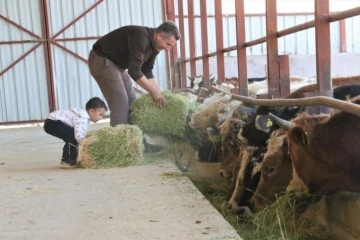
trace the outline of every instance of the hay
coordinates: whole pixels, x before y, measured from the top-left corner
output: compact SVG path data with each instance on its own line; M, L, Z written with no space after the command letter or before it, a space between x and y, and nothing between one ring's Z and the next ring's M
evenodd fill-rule
M143 151L144 151L142 131L136 126L130 125L118 125L115 127L108 126L98 130L90 131L87 136L87 138L82 141L79 148L78 165L81 167L90 168L88 167L99 168L120 167L124 167L132 165L143 164L144 162Z
M294 195L290 194L280 197L274 203L252 217L237 216L226 204L228 198L226 196L230 186L226 182L217 183L212 179L200 179L188 174L187 174L190 179L199 190L209 201L224 217L234 228L243 239L274 240L335 240L329 234L324 227L315 223L311 217L305 216L309 209L307 206L312 204L314 200L306 199L296 199ZM305 213L302 212L306 209Z
M256 239L275 239L294 240L319 239L329 239L329 237L322 227L315 227L310 219L305 218L301 215L304 210L304 206L312 203L307 199L297 199L294 194L289 193L283 196L278 197L276 201L265 209L254 215L253 219L251 219L251 223L255 225L254 233L253 233Z
M155 134L167 137L174 137L183 138L186 133L186 124L188 115L190 111L195 111L196 104L190 101L185 97L178 94L174 94L168 91L163 93L166 100L165 108L157 108L150 95L146 94L134 101L131 106L130 115L131 123L138 126L147 134Z
M89 136L81 141L81 143L79 146L79 151L77 160L78 164L78 165L84 168L88 168L92 167L93 163L93 158L89 152L89 145L90 145L98 140L94 134L93 136Z

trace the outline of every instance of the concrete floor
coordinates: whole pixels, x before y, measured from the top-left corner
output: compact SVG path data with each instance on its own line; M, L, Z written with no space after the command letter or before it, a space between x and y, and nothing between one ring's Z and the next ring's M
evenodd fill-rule
M171 160L165 160L148 165L108 169L60 169L60 160L62 145L61 141L45 133L40 125L22 128L0 129L0 240L30 239L43 240L72 239L103 240L122 239L130 240L155 239L173 240L182 239L241 239L234 229L195 187L186 176L182 176Z

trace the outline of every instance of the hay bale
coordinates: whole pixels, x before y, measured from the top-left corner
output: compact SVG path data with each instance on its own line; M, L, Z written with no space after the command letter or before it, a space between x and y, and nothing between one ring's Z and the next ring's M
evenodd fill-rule
M89 145L90 145L98 140L95 135L92 136L88 136L87 138L83 139L80 145L79 146L79 150L78 157L77 159L78 163L81 167L88 168L92 167L93 163L93 158L89 152Z
M87 168L91 167L98 168L121 167L125 167L131 165L135 165L144 163L143 151L144 149L142 131L137 126L131 125L118 125L115 127L108 126L98 130L90 131L85 139L81 143L79 148L78 163L79 166Z
M140 127L146 134L155 134L164 136L169 137L176 137L183 138L186 133L186 124L188 115L191 110L195 108L196 104L190 101L185 97L181 95L172 93L167 91L163 93L166 100L166 104L164 108L159 108L154 104L152 99L150 95L146 94L141 97L137 99L132 103L131 108L130 115L131 123L136 125Z

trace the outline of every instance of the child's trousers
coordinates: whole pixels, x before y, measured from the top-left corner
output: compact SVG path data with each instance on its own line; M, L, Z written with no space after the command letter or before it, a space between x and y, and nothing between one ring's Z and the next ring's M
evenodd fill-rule
M65 144L63 148L62 160L69 162L76 161L78 153L78 144L75 138L74 133L74 128L71 127L58 120L56 120L46 119L44 123L44 128L45 132L53 136L57 137L61 139L65 142Z

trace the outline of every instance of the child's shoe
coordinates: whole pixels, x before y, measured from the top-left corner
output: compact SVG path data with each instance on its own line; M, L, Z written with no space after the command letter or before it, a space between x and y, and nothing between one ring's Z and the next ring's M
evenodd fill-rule
M77 162L76 159L61 159L61 167L66 168L71 168L75 166Z

